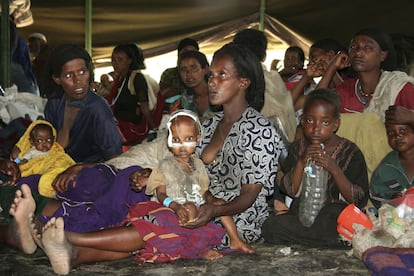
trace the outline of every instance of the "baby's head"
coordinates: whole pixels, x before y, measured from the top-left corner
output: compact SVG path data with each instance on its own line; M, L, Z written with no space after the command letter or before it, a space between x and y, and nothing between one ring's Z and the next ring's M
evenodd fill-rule
M310 143L315 144L324 143L333 136L339 127L340 123L340 101L339 96L335 92L328 89L316 89L309 94L306 98L303 109L303 114L301 120L302 129L305 137Z
M100 78L100 82L105 86L109 86L107 87L111 86L111 84L113 80L112 76L108 74L102 74Z
M47 124L41 123L33 127L33 128L30 133L30 138L29 138L31 145L35 147L36 149L40 151L45 152L49 151L53 145L55 138L53 135L53 130L51 126Z
M178 110L172 114L167 124L168 134L167 141L169 149L170 148L174 155L185 155L194 153L195 149L199 142L201 138L201 125L197 115L191 111L187 110Z
M388 143L392 149L401 153L409 153L414 151L414 129L411 125L407 124L392 124L385 122L386 131L388 139Z

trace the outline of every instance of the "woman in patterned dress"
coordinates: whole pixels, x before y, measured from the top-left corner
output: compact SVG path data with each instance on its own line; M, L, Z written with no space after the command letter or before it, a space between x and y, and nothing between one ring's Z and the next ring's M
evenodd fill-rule
M233 43L226 45L215 53L210 68L209 87L210 91L209 96L211 105L221 105L223 110L210 119L204 122L202 144L199 151L200 157L206 165L210 180L209 190L212 195L218 198L224 199L227 203L220 206L214 206L207 204L200 207L198 220L187 227L197 227L206 223L215 217L232 214L240 237L248 244L257 241L261 236L261 226L268 216L266 197L272 194L277 170L277 160L282 149L281 139L270 121L260 114L264 99L264 77L260 62L248 49Z

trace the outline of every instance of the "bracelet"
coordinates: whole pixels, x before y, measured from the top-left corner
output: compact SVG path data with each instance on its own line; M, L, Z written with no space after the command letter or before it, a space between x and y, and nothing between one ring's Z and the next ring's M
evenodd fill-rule
M18 164L21 162L21 159L17 157L14 161L17 165Z
M175 201L170 197L166 197L163 202L163 205L168 208L168 207L171 203L171 202Z

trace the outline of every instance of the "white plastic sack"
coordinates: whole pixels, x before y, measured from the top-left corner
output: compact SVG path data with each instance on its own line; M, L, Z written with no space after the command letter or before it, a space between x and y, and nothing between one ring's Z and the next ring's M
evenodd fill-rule
M11 121L17 118L22 117L29 116L32 121L36 120L39 116L44 117L44 108L46 104L47 99L42 98L33 94L25 92L17 92L16 86L13 86L5 89L6 94L4 96L0 96L0 117L4 123L8 124Z

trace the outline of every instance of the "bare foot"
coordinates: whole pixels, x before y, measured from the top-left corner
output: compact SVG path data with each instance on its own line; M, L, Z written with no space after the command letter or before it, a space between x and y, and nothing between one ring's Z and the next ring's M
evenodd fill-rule
M64 222L62 218L53 218L43 227L43 232L41 241L43 245L43 249L50 260L53 269L55 273L61 275L65 275L69 273L71 268L71 263L70 265L72 251L72 247L66 238L64 230Z
M202 259L211 260L215 260L223 257L223 255L219 252L218 251L213 249L209 249L201 253L200 255Z
M18 247L26 254L31 254L36 251L37 247L32 237L30 227L33 216L36 206L35 202L32 196L31 191L28 185L23 184L20 189L16 191L15 197L13 202L10 208L9 212L14 218L10 226L10 232L14 237Z
M230 249L246 253L250 253L250 254L254 253L254 249L248 244L241 240L237 240L239 241L231 241L230 245Z
M274 200L274 206L275 214L278 215L284 214L288 212L289 210L288 206L283 202L278 200Z

